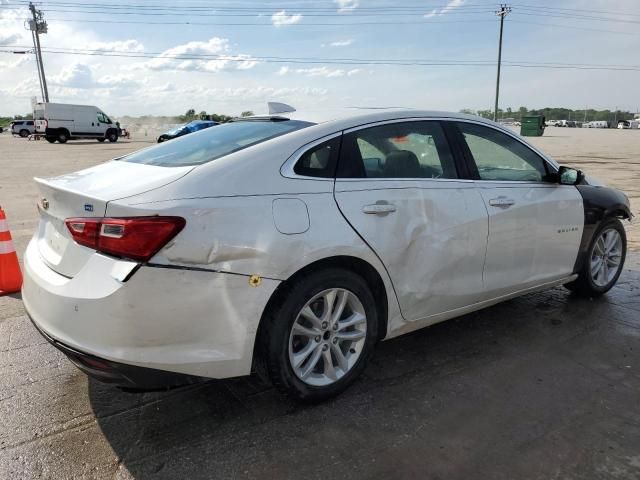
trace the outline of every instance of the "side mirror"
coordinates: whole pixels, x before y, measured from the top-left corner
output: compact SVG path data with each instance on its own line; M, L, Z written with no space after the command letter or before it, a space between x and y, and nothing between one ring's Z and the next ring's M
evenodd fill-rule
M584 178L583 173L579 170L564 166L560 166L558 173L558 183L565 185L576 185L582 182Z

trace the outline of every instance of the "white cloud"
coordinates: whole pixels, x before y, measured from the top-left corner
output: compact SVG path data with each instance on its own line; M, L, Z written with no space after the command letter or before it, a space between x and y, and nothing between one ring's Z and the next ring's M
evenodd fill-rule
M346 40L330 42L332 43L328 44L332 47L342 47L351 45L353 43L353 39L346 39Z
M438 9L434 9L430 12L424 15L424 18L431 18L435 16L440 16L445 14L459 7L464 4L466 0L450 0L444 8Z
M277 27L286 25L290 25L298 23L302 20L303 16L300 14L290 14L292 15L287 14L285 10L280 10L282 11L276 13L272 15L271 20L273 25Z
M49 77L49 83L56 85L74 88L89 88L94 87L95 83L91 69L86 65L77 63L63 68L60 73Z
M338 11L340 12L351 11L355 9L359 6L359 0L334 0L334 1L338 6Z
M6 46L11 45L15 43L20 39L21 39L21 35L17 33L5 34L1 34L0 32L0 46Z
M233 55L229 54L229 40L224 38L214 37L205 42L194 41L165 50L157 57L145 63L144 66L152 70L175 70L194 71L217 72L225 70L246 70L254 67L259 63L252 56L245 54ZM199 59L198 56L213 56L218 58L209 59L207 58ZM194 57L192 58L177 58L175 57Z
M134 39L127 40L108 42L93 42L89 43L87 48L93 50L97 50L111 52L144 52L144 46L138 41Z
M23 65L32 61L33 59L31 54L25 54L18 59L14 61L4 62L0 60L0 69L8 69L21 67Z
M76 63L67 66L62 69L59 74L49 77L50 84L73 89L112 89L135 88L141 84L131 75L104 75L96 78L91 67L85 64Z
M288 73L294 73L312 77L334 78L339 77L352 76L361 72L361 69L351 69L347 70L343 69L331 69L325 66L318 67L291 69L288 67L284 66L276 73L279 75L284 75Z

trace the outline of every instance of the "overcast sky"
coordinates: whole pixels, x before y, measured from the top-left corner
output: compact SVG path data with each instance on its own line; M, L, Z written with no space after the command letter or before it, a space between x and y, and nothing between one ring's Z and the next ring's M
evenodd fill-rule
M61 0L39 2L49 26L49 33L41 36L44 49L75 49L132 54L141 57L84 56L44 52L44 63L52 102L95 104L111 115L176 115L190 108L234 115L244 110L264 111L267 100L285 101L300 109L322 106L402 106L455 111L463 108L488 109L493 106L499 20L493 12L499 4L482 0L321 0L213 1L117 0L110 2L67 0L64 4L77 3L78 7L60 7ZM506 18L503 60L510 62L538 62L562 64L636 65L636 71L545 69L504 66L500 105L505 108L554 106L635 109L640 106L640 0L526 0L513 4L513 12ZM40 93L34 56L0 53L0 116L30 112L30 98ZM24 2L0 0L0 50L32 45L31 35L22 24L29 13ZM417 60L456 62L492 61L490 66L333 64L326 59ZM118 6L144 5L152 15L139 15ZM315 63L295 63L285 60L296 57ZM202 60L197 55L222 55ZM192 55L191 59L173 59L177 56ZM159 6L169 6L175 10L160 10Z

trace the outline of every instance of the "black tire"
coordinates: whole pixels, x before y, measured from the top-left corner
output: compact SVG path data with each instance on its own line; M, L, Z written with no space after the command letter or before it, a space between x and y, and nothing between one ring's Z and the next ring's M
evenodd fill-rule
M364 369L377 341L378 313L374 298L366 281L358 275L350 271L337 268L332 268L299 277L287 290L279 303L273 305L265 315L258 340L258 361L265 370L271 381L277 388L297 401L313 403L328 399L340 393L353 383ZM353 293L363 306L367 318L365 342L359 357L349 371L340 378L327 386L313 386L306 383L295 374L289 360L289 336L294 323L305 304L320 292L332 288L340 288Z
M108 141L112 143L117 142L118 138L118 136L117 132L112 130L112 131L107 132L107 133L106 137Z
M54 143L56 142L56 137L50 136L45 136L45 138L48 142L53 144Z
M157 143L163 143L166 139L165 137L161 136L160 136L157 141Z
M57 139L59 143L63 144L67 142L69 139L69 132L63 129L58 131L58 135Z
M97 138L97 140L98 142L103 143L105 140L105 138Z
M25 138L29 136L29 131L25 129L23 129L19 131L19 136L23 138Z
M625 230L623 224L618 218L610 217L603 221L594 234L585 257L581 270L578 273L578 278L574 281L564 285L565 287L577 295L587 297L597 297L602 295L609 291L616 283L623 270L627 247L627 240ZM591 270L591 261L597 241L605 230L614 229L619 233L622 241L622 249L620 262L617 273L606 285L600 286L595 283L593 277Z

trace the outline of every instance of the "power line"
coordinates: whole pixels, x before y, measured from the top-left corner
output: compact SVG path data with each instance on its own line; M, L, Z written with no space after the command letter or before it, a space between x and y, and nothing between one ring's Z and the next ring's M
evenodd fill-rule
M186 20L182 21L160 21L124 20L106 20L102 19L98 20L84 19L52 18L50 16L50 20L66 23L134 24L145 25L190 25L213 26L250 26L255 27L259 26L272 27L274 26L270 18L268 23L242 22L208 22L190 21ZM339 27L363 25L426 25L433 26L441 24L474 23L493 23L493 20L439 20L435 21L413 21L373 22L369 21L363 22L333 22L293 23L285 26L289 27L337 26Z
M379 59L345 58L293 57L235 55L201 54L185 54L169 55L164 52L115 52L96 49L79 49L48 47L43 47L43 51L50 54L128 58L142 58L172 60L188 60L213 61L217 60L235 62L257 61L261 63L320 64L349 66L374 65L404 66L494 66L496 62L489 60L452 60L430 59ZM586 70L640 71L640 65L592 64L545 62L507 61L502 61L503 66L530 68L572 69ZM11 52L9 49L26 48L22 46L13 46L11 47L0 47L0 52Z

